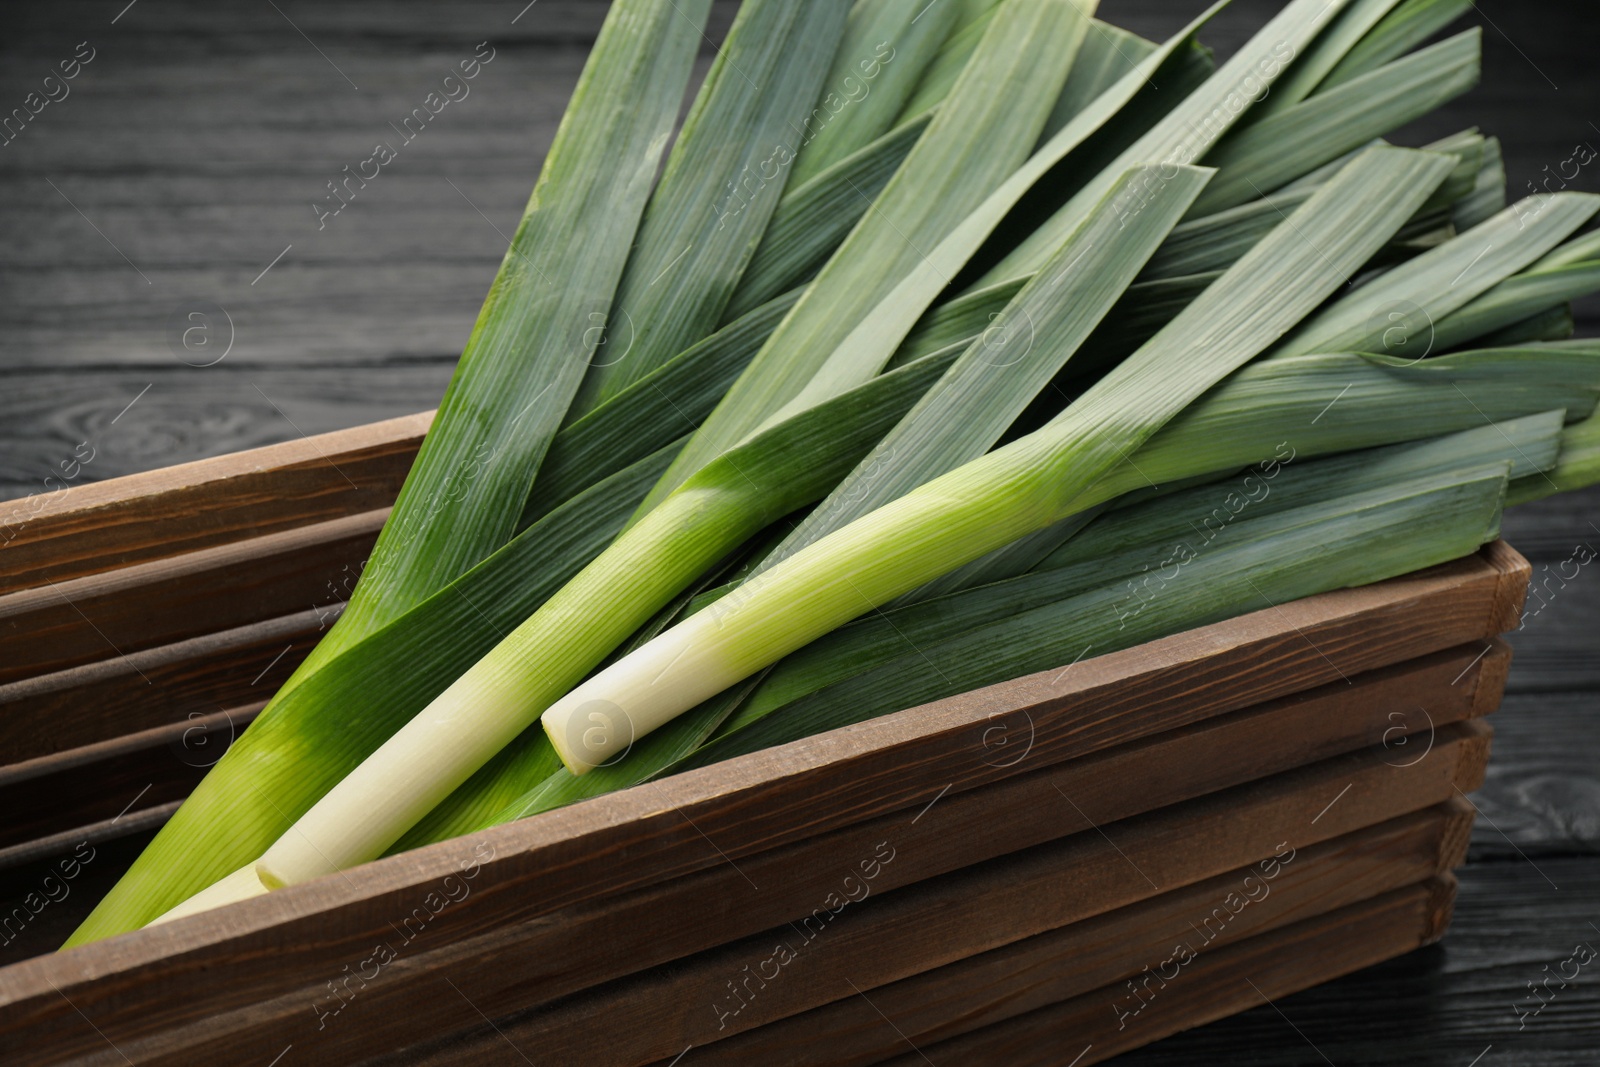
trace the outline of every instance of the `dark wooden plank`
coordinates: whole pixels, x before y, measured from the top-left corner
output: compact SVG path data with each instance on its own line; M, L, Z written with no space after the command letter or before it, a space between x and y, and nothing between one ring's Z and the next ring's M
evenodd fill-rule
M97 745L116 745L146 731L261 702L281 685L309 652L331 621L327 607L315 609L0 686L0 780L25 769L28 762Z
M53 854L0 869L0 963L9 964L35 955L55 951L77 926L89 909L115 882L150 841L156 829L146 827L132 833L70 841ZM27 899L29 893L42 893L47 904L36 900L30 908ZM77 858L81 860L77 869L62 862ZM120 832L126 819L110 828ZM19 906L24 909L21 922L16 911ZM74 878L63 876L77 870ZM124 801L135 799L131 793Z
M307 439L292 429L292 439L253 451L192 462L105 483L65 484L58 479L36 487L32 495L0 505L0 592L34 588L205 548L390 507L430 418L424 413Z
M304 611L321 611L334 618L353 588L387 513L386 508L96 574L0 596L0 683L14 681Z
M1586 693L1516 694L1508 697L1496 719L1495 753L1484 788L1474 799L1483 813L1474 833L1472 855L1475 860L1498 862L1577 854L1600 854L1600 734L1594 729L1600 697Z
M1159 1036L1244 1010L1326 980L1329 974L1342 974L1408 952L1437 938L1447 924L1456 881L1448 876L1366 901L1200 957L1189 973L1147 1004L1139 1027L1118 1028L1109 1004L1124 991L1116 988L1097 991L970 1034L880 1061L887 1067L906 1067L927 1062L1005 1063L1022 1067L1061 1064L1081 1047L1079 1063L1098 1063Z
M1600 485L1579 490L1508 508L1502 520L1502 536L1536 564L1559 563L1571 557L1580 545L1600 548Z
M1520 628L1506 635L1515 650L1519 668L1510 679L1510 688L1516 693L1527 693L1600 690L1600 563L1587 565L1570 583L1561 581L1561 562L1541 564L1533 576L1539 587L1530 591Z
M184 799L262 708L260 703L193 718L0 770L0 804L8 815L0 830L0 866L5 864L6 850L110 819L134 815Z
M4 85L17 100L87 33L101 50L60 105L52 105L8 148L6 192L24 198L5 217L8 231L28 234L2 265L16 293L12 359L42 366L76 362L172 364L164 337L167 315L198 299L225 305L238 323L240 356L259 362L303 361L309 356L353 362L458 354L531 186L605 9L603 2L547 2L521 18L504 4L402 4L376 22L359 9L294 3L236 12L193 3L128 13L115 24L92 3L66 4L17 41ZM400 143L393 129L485 39L496 49L466 98L442 111L342 213L320 229L310 205L381 141ZM709 33L719 40L733 5L720 2ZM253 286L258 274L290 243L293 251Z
M415 950L390 932L378 934L414 981L364 985L347 1003L304 975L332 967L296 967L294 989L228 1011L202 986L186 991L188 1025L153 1033L148 1013L136 1019L71 990L69 995L125 1053L148 1065L195 1062L230 1048L280 1040L297 1043L311 1062L338 1063L375 1050L376 1032L394 1044L480 1022L477 1010L493 1016L628 973L648 959L721 945L747 915L771 909L771 921L799 920L828 898L770 874L809 869L802 863L761 864L759 857L733 871L717 870L617 900L582 903L554 921L494 932L438 951ZM1292 837L1308 845L1442 802L1477 784L1488 754L1488 729L1476 720L1442 730L1435 757L1405 769L1388 766L1377 752L1351 754L1106 827L1114 846L1090 826L1017 864L967 867L926 886L927 902L914 908L924 936L917 956L887 953L910 972L960 959L956 928L976 926L973 916L1003 886L1021 895L995 910L1017 917L1025 937L1030 923L1062 925L1270 856ZM909 814L874 851L882 864L873 884L891 890L916 862ZM56 1019L34 1042L50 1049L95 1046L76 1015L61 1014L56 997L48 1013ZM830 847L827 889L865 856ZM437 996L442 978L449 977L473 1008ZM343 1002L337 1025L306 1006L313 1001L329 1012ZM170 1001L191 983L163 984ZM669 1015L680 1015L684 1006L674 994L667 1002ZM747 876L757 888L742 893L734 884ZM210 1012L187 998L205 997ZM624 957L607 968L607 954ZM875 952L870 939L857 952Z
M808 764L827 767L835 762L824 737L604 798L483 834L497 850L478 891L455 907L447 934L459 944L566 904L583 909L604 906L605 895L639 882L604 857L621 854L649 865L649 881L713 867L783 842L761 823L784 824L780 805L747 806L763 789L728 791L729 782L777 775L772 759L797 760L785 781L805 782L798 772ZM359 871L362 887L357 891L352 876L301 887L230 909L18 967L3 974L18 1023L38 1010L48 1019L58 1008L56 997L27 993L27 984L47 978L87 1005L112 991L79 968L92 958L113 957L130 982L116 979L114 1000L132 1009L129 997L158 984L167 992L127 1022L145 1026L161 1011L186 1010L196 1002L173 994L180 984L199 979L196 997L254 998L249 988L279 972L244 975L221 991L201 961L250 958L266 952L288 974L318 973L358 950L442 878L450 874L475 842L463 839L384 861ZM803 837L812 837L830 827L823 791L803 789ZM1113 656L1077 674L1075 686L1128 695L1140 687L1102 677L1099 687L1085 685ZM906 733L910 723L891 717L839 735L841 740L887 729L891 735ZM849 822L858 822L872 813L859 786L848 798ZM920 809L941 786L932 780L913 800ZM992 725L989 717L967 708L973 727ZM531 833L548 843L537 850L520 840ZM339 933L329 930L326 908L339 915ZM514 958L536 966L538 958L521 951ZM697 801L685 788L711 789ZM901 760L899 778L906 781L909 764ZM1084 700L1082 709L1092 715L1095 702ZM100 1024L117 1028L120 1024L105 1016ZM50 973L23 977L39 967ZM972 776L952 774L950 783ZM744 825L755 815L755 831ZM165 976L155 982L153 967Z
M1174 945L1186 940L1203 952L1427 879L1459 861L1471 823L1471 809L1458 800L1304 849L1285 844L1271 859L1089 919L1075 918L1075 853L1061 849L1033 850L951 883L942 909L927 908L943 887L925 884L861 903L814 932L783 927L554 1005L548 1009L485 1026L465 1040L430 1043L429 1051L411 1050L393 1060L426 1064L511 1062L523 1047L572 1063L641 1064L655 1054L663 1066L679 1055L683 1064L868 1064L902 1051L905 1042L927 1044L1131 978L1172 955ZM936 935L953 962L907 975L925 961L925 943ZM1219 920L1212 911L1231 895L1239 902L1242 881L1255 899ZM1138 1000L1126 991L1120 1001L1135 1016ZM625 1012L635 1025L619 1030L611 1021ZM1190 925L1210 919L1203 941Z

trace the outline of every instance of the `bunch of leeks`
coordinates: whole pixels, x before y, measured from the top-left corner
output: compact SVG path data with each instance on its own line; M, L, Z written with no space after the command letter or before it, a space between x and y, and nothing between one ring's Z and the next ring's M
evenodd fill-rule
M424 447L343 617L68 943L92 940L289 885L617 788L1319 591L1377 580L1466 554L1495 535L1502 505L1600 481L1600 342L1571 341L1567 301L1600 288L1600 238L1582 232L1600 198L1562 193L1506 205L1498 142L1472 129L1413 150L1384 141L1392 131L1473 86L1480 66L1476 29L1428 42L1471 5L1459 0L1294 0L1220 67L1196 39L1214 9L1160 44L1098 21L1094 0L745 0L673 140L708 0L615 0Z

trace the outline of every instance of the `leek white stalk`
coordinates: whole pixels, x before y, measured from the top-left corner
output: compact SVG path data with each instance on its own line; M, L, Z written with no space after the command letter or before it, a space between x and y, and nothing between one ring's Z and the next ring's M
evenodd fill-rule
M545 602L488 655L480 659L278 837L260 861L264 884L277 887L376 858L534 720L542 709L577 682L700 575L766 525L823 495L896 423L955 357L930 357L894 371L759 436L703 468L682 489L644 517Z
M955 353L906 366L794 417L713 462L657 507L523 624L493 653L479 661L307 813L269 849L260 864L263 882L275 888L377 856L532 723L533 719L698 575L769 522L828 491L932 384L926 362L943 371ZM1204 184L1206 173L1185 169L1163 183L1141 169L1130 173L1017 300L1018 313L1037 327L1040 351L1030 365L1008 367L980 342L943 385L944 411L1000 406L1009 414L992 421L993 434L966 447L980 453L988 445L1050 372L1049 358L1064 359L1109 308ZM579 729L605 728L592 708ZM1127 207L1141 191L1145 198L1136 211ZM918 446L936 460L941 451ZM403 797L392 786L406 781Z
M263 895L268 891L268 886L262 882L255 865L251 863L239 869L152 920L148 925L159 925L228 904Z

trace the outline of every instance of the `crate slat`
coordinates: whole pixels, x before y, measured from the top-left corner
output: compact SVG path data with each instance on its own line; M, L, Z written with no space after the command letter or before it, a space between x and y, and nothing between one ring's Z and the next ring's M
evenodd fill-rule
M209 714L261 702L285 681L326 630L326 611L313 609L81 666L0 685L0 765L11 765L129 737L143 731L188 721L192 713Z
M899 1053L907 1038L921 1046L1133 977L1167 957L1180 940L1200 941L1192 925L1211 919L1207 950L1430 878L1460 861L1472 818L1470 806L1450 801L1292 853L1287 864L1242 868L1084 920L1074 889L1074 856L1041 850L986 867L978 878L955 885L938 905L928 884L891 894L807 940L787 926L529 1014L478 1027L470 1040L444 1043L425 1058L409 1054L390 1060L434 1065L496 1062L514 1045L566 1063L589 1059L622 1067L667 1062L693 1045L682 1064L867 1064ZM1214 913L1243 884L1261 896L1262 909ZM922 943L931 938L953 959L926 971ZM764 966L781 943L789 951L782 965ZM1125 989L1126 1011L1140 1003ZM629 1027L614 1026L625 1014Z
M431 411L270 446L0 502L0 594L38 587L391 506L433 416Z
M319 607L335 615L356 579L388 512L377 510L61 582L0 597L0 684L34 676Z
M36 968L43 987L26 1002L0 1009L0 1031L11 1045L93 1056L107 1036L139 1064L197 1062L228 1048L268 1040L303 1041L323 1063L377 1050L378 1033L395 1044L476 1024L463 1003L440 997L442 978L450 975L475 1011L495 1016L576 991L654 962L699 950L809 912L817 902L815 887L768 881L765 889L739 890L744 878L760 886L769 871L805 870L794 856L777 856L762 864L729 865L621 897L592 900L541 922L501 925L440 949L399 952L384 981L362 989L336 1027L321 1027L311 1005L333 995L325 986L372 957L378 943L405 944L400 926L421 897L392 903L382 929L369 931L356 948L330 952L307 935L258 949L235 944L227 957L187 955L159 968L114 967L98 982L87 976L69 986L52 977L73 954L17 965L0 978ZM1074 825L1070 801L1050 812L1067 836L1044 849L1049 867L1072 909L1054 916L1056 923L1079 920L1259 860L1292 839L1308 845L1437 804L1479 784L1487 757L1489 730L1476 719L1440 729L1429 757L1404 769L1387 765L1382 750L1349 754L1115 823L1115 850L1086 819ZM945 822L919 827L915 812L903 814L896 841L906 842L879 877L885 892L940 871L923 868L912 838L943 844L956 836ZM937 895L930 909L941 915L979 906L971 880L985 878L983 867L963 866L917 890ZM983 815L1039 824L1038 803L1031 795L1019 806L985 805ZM982 856L989 839L983 824L966 834L966 862ZM746 932L728 926L767 907L774 918ZM124 945L180 929L174 924L119 940ZM497 889L486 884L471 888L457 909ZM836 842L823 842L826 855L849 856ZM923 959L938 952L939 939L929 937ZM220 918L214 914L183 921L188 926ZM922 818L945 811L948 798Z
M1471 557L1371 586L1324 594L900 712L389 859L208 914L0 969L0 1064L232 1062L240 1048L296 1047L296 1062L493 1062L524 1041L562 1062L667 1063L693 1042L706 1062L809 1062L823 1046L769 1052L801 1033L824 1035L839 1062L894 1060L906 1051L876 1028L849 981L886 999L942 1061L1020 1062L1011 1045L1082 1031L1097 1036L1083 1063L1250 1004L1237 980L1270 950L1322 944L1331 908L1353 932L1298 968L1260 969L1259 988L1272 997L1426 942L1443 930L1452 883L1437 873L1459 859L1467 816L1456 798L1480 782L1510 654L1497 636L1517 624L1530 567L1498 542ZM14 816L0 833L0 864L31 862L78 839L157 825L313 644L371 543L431 416L427 414L0 506L0 802ZM1185 971L1202 990L1163 996L1141 1014L1137 1041L1090 1019L1184 907L1285 840L1324 858L1298 898L1288 893ZM723 1028L709 1001L724 970L815 909L840 878L881 845L895 848L851 918L806 958L816 980L784 986ZM404 950L335 1015L333 986L393 942Z
M1201 956L1182 982L1151 1001L1140 1017L1141 1026L1118 1029L1108 1002L1120 992L1115 988L1097 991L976 1032L879 1061L885 1067L926 1067L928 1057L939 1063L1002 1063L1012 1067L1056 1067L1082 1049L1079 1065L1097 1063L1171 1034L1253 1008L1435 942L1447 927L1456 889L1455 877L1446 875Z
M870 1001L853 995L772 1026L697 1050L695 1063L763 1063L777 1067L808 1062L810 1049L825 1048L828 1062L839 1065L869 1064L901 1053L901 1033L922 1046L1000 1022L1087 992L1096 984L1107 988L1106 1010L1130 1010L1128 980L1155 971L1158 978L1171 970L1163 965L1215 908L1252 868L991 952L875 990ZM1426 812L1418 813L1304 851L1304 865L1292 873L1286 866L1266 897L1247 906L1225 925L1203 929L1205 953L1444 873L1462 861L1473 815L1470 805L1458 798ZM892 1019L898 1033L884 1026L884 1015Z

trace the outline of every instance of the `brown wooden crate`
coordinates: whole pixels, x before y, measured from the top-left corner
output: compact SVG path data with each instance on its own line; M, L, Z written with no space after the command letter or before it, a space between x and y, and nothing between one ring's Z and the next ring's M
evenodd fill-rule
M1200 958L1181 985L1175 984L1152 1001L1140 1017L1142 1026L1118 1029L1105 1001L1114 989L1081 996L969 1034L880 1061L886 1067L920 1067L931 1057L937 1062L1053 1067L1081 1053L1078 1065L1096 1063L1171 1034L1231 1015L1394 957L1437 940L1448 924L1456 888L1454 876L1445 875L1245 941Z
M1500 587L1515 588L1508 567L1477 557L1418 575L1291 604L1079 664L1054 686L1055 673L1032 676L606 797L489 832L497 857L484 871L505 892L483 893L461 908L463 936L605 894L699 870L735 858L920 803L946 783L959 790L1015 773L983 763L984 737L998 718L1031 716L1039 728L1030 766L1057 762L1209 717L1328 681L1332 643L1351 669L1364 660L1400 662L1432 646L1490 637L1504 610ZM423 849L364 868L360 887L349 877L303 886L231 909L225 921L187 923L117 942L127 963L242 951L250 944L293 945L320 925L350 931L353 952L401 901L454 872L469 843L455 842ZM72 967L91 952L60 956L60 981L75 983ZM0 991L29 999L10 984L27 971L0 972ZM624 869L610 859L623 851L636 861ZM1196 689L1182 683L1187 668Z
M522 1016L496 1021L454 1041L440 1041L376 1062L436 1065L517 1063L522 1048L564 1064L666 1065L692 1047L683 1064L869 1064L902 1051L905 1040L924 1045L1129 979L1171 957L1176 943L1186 939L1205 952L1429 878L1459 862L1472 819L1472 808L1459 798L1312 846L1296 849L1287 863L1272 863L1270 880L1254 864L1087 919L1078 918L1069 892L1054 894L1073 875L1074 849L1037 850L994 864L954 890L977 907L958 906L951 920L939 917L938 884L923 883L876 900L864 899L858 914L807 941L787 925ZM906 976L922 960L921 942L933 933L966 958ZM1219 920L1212 913L1243 885L1260 898ZM790 948L792 960L763 969L779 942ZM1115 1002L1130 1012L1138 1003L1125 988ZM1192 927L1211 918L1203 939Z
M240 540L391 506L434 413L424 413L5 502L0 502L0 593L43 586Z
M381 509L57 583L0 596L0 682L9 682L319 607L335 617L352 587L388 512Z
M1082 664L1044 702L1035 694L1045 678L1026 679L749 757L489 832L497 854L480 892L458 906L448 932L463 941L569 905L673 877L900 808L926 801L940 780L965 788L1012 774L982 763L982 734L993 726L990 710L1055 713L1071 690L1073 707L1056 725L1075 745L1036 745L1036 763L1056 762L1230 709L1218 682L1194 692L1177 689L1175 664L1225 658L1273 665L1278 681L1255 689L1304 687L1295 664L1313 674L1329 672L1323 638L1344 633L1369 636L1371 658L1400 658L1382 627L1362 623L1423 605L1428 608L1418 626L1484 632L1486 617L1494 618L1502 571L1475 559L1393 583L1285 606L1305 616L1292 642L1262 620L1239 620ZM132 1026L156 1025L173 1004L147 1004L136 989L195 983L193 997L179 996L180 1012L200 1002L218 1011L270 995L274 976L260 973L218 990L204 969L230 961L272 957L289 973L313 973L335 959L361 959L392 916L452 872L471 842L453 842L375 864L352 876L304 886L209 916L0 972L12 1019L59 1015L61 1002L51 982L77 997L128 1005ZM852 762L898 766L898 776L858 781L852 794L809 784ZM1118 715L1153 678L1160 682L1150 700ZM612 849L627 849L637 862L624 868L611 861ZM936 754L932 762L905 759L920 748ZM103 957L115 954L117 975L106 977Z
M108 1038L140 1064L195 1062L247 1044L282 1038L331 1063L380 1050L379 1040L397 1044L475 1024L477 1010L493 1016L529 1006L807 914L816 906L815 886L765 879L811 869L796 856L777 856L704 872L638 892L588 901L536 922L502 925L441 948L406 951L342 1013L341 1026L319 1027L311 1005L332 995L325 983L358 968L380 941L405 946L399 926L416 901L392 907L383 925L354 950L329 951L322 943L278 941L272 953L236 949L224 957L170 959L142 970L118 961L111 974L66 985L54 978L77 952L17 965L0 977L20 976L31 967L42 969L43 988L26 1003L0 1013L0 1030L9 1045L91 1054ZM1489 742L1485 725L1473 720L1444 728L1428 758L1406 769L1386 765L1380 749L1343 756L1118 823L1115 850L1091 827L1047 849L1049 868L1074 904L1070 914L1052 913L1059 923L1084 918L1250 863L1294 836L1308 845L1444 801L1478 783ZM953 961L962 910L980 909L984 869L967 866L934 885L925 949L913 971ZM932 874L909 842L883 870L878 883L886 891ZM895 841L949 840L952 826L933 821L920 828L906 812ZM988 845L983 824L966 835L970 860ZM163 927L104 944L102 952L164 933ZM1041 821L1034 806L991 816ZM445 976L456 984L460 1001L439 996ZM848 855L824 841L819 852L837 862ZM741 894L736 883L747 877L763 888ZM226 915L215 913L186 921L216 923ZM942 816L950 797L922 818ZM741 931L736 924L752 915L757 924ZM80 1011L95 1020L95 1031L84 1027ZM457 907L464 910L479 894L472 892ZM1144 876L1131 878L1129 860Z
M897 898L968 919L919 940L901 934L908 963L872 977L878 989L994 953L1239 866L1269 847L1272 828L1310 821L1309 845L1439 803L1482 778L1488 731L1469 720L1497 706L1508 658L1495 636L1516 624L1529 566L1499 543L1472 557L1370 587L1326 594L849 727L388 860L202 916L0 970L0 1062L193 1062L235 1059L239 1048L301 1040L309 1062L347 1062L406 1042L481 1027L485 1016L611 995L607 982L646 982L652 966L684 967L807 911L837 865L893 830L907 846L874 887L873 916ZM39 512L0 509L0 593L0 611L15 624L0 635L13 671L0 701L0 800L36 795L4 854L43 846L28 837L105 818L106 797L73 802L91 784L151 777L149 796L126 820L158 821L194 778L160 762L194 703L250 697L238 680L282 636L290 663L304 653L303 585L323 564L305 562L305 548L332 559L375 529L370 512L390 503L427 415L53 495ZM310 1003L473 855L474 847L493 849L470 888L317 1039ZM982 899L1071 869L1069 907L985 927ZM1392 748L1333 757L1382 740L1390 712L1421 704L1435 748L1413 767ZM79 592L139 651L94 652L77 606ZM1102 831L1113 820L1117 843L1156 884L1117 883ZM134 681L146 664L172 685L172 704L139 699ZM795 1020L826 1008L821 1001L784 1008ZM1000 726L1011 745L1000 755L989 743ZM183 616L185 580L197 606ZM204 582L230 592L206 599Z

